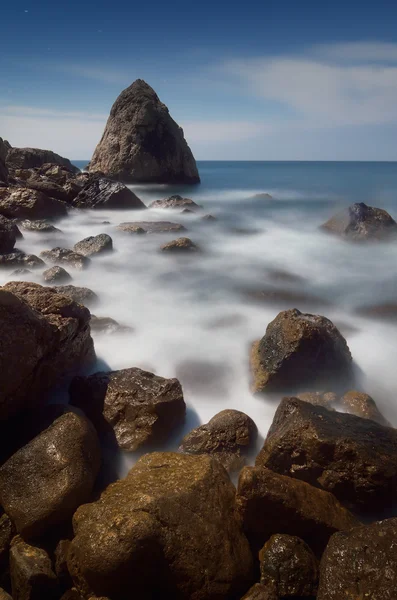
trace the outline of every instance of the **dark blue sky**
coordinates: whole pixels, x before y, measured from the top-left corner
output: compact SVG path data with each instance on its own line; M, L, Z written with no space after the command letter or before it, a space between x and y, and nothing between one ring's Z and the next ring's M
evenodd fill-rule
M121 90L138 77L147 79L185 130L189 142L199 158L328 159L362 158L397 159L395 91L397 87L397 1L361 2L350 0L327 3L309 0L228 2L145 2L35 2L29 0L1 6L2 52L0 59L0 135L15 144L48 146L77 158L88 158L98 138L111 105Z

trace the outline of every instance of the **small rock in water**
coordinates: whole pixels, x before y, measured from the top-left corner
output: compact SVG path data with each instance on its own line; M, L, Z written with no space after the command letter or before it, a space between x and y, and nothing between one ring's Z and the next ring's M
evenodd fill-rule
M61 283L72 280L72 278L68 272L62 267L56 266L50 268L43 272L43 276L44 280L48 283Z
M60 294L61 294L84 306L88 307L98 303L99 299L97 295L93 291L88 288L71 285L64 285L62 286L55 286L53 289Z
M139 221L137 222L128 222L122 223L116 227L118 228L116 229L130 233L142 233L141 229L146 233L162 233L183 231L187 229L182 224L163 221L157 221L149 222Z
M378 409L376 404L372 397L365 393L355 390L350 390L344 394L341 400L342 405L348 413L367 419L370 419L382 425L389 426L391 427L390 423L385 419Z
M217 220L217 218L210 214L207 214L201 217L202 222L203 221L207 221L212 222Z
M24 230L41 232L44 233L63 233L59 229L55 227L46 220L31 220L25 219L19 224Z
M397 239L397 224L393 218L385 210L369 206L363 203L356 203L337 214L321 226L321 229L325 231L351 241L379 241L391 239Z
M167 198L160 200L153 201L149 206L149 208L170 208L175 209L184 207L185 211L187 209L191 212L195 212L195 210L201 210L202 208L200 205L196 204L193 200L188 198L184 198L179 195L174 195Z
M105 333L109 334L114 333L124 333L133 332L133 329L131 327L119 324L117 321L109 317L98 317L95 315L91 314L91 318L90 323L91 331L101 333Z
M20 268L15 270L11 273L11 277L15 276L28 275L32 273L29 269L24 268Z
M26 254L23 252L16 249L12 253L0 255L0 268L5 267L5 268L9 267L20 266L28 267L33 269L43 267L45 266L45 262L41 259L34 255Z
M186 253L193 252L198 252L199 248L190 238L182 237L169 242L161 247L161 251L166 252L181 253L188 252Z
M42 251L39 256L41 256L50 262L55 263L59 263L66 264L70 265L79 270L84 270L90 265L91 261L89 258L82 255L69 249L61 248L62 247L57 247L51 250Z
M271 269L266 269L265 274L272 282L277 283L284 283L297 284L305 282L305 278L300 275L281 269L273 269L269 268Z
M98 235L88 237L79 242L75 244L73 250L78 253L84 256L90 256L109 252L113 250L113 245L112 238L108 235L103 233Z

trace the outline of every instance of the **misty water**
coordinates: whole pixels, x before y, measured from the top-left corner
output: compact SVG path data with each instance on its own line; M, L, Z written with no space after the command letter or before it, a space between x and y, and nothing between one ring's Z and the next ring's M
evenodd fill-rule
M360 376L360 388L373 396L387 419L397 426L396 325L358 316L356 308L364 305L396 300L397 282L397 244L352 245L319 232L318 226L341 208L357 200L386 209L397 219L397 165L392 163L243 163L201 162L199 166L202 184L195 187L171 186L133 186L134 192L146 203L177 193L191 198L204 207L201 214L181 214L180 210L116 211L76 211L57 224L62 234L25 233L17 248L38 255L43 250L58 246L69 248L86 236L107 233L113 238L114 253L93 258L91 266L82 272L63 265L72 274L74 285L91 288L99 297L99 304L90 310L98 316L111 317L132 328L133 332L118 334L93 333L98 362L95 369L119 369L137 366L167 377L178 377L183 386L188 412L185 426L166 447L176 449L183 434L226 408L240 409L250 415L257 424L261 437L265 436L277 405L277 398L255 398L250 394L249 351L251 343L264 335L268 323L283 309L296 307L303 311L326 315L337 325L347 340ZM183 224L188 231L179 233L136 235L116 230L121 221L166 220ZM158 250L162 244L182 235L190 237L202 249L201 253L177 257L163 254ZM286 298L267 304L255 293L265 289L282 290ZM133 464L135 457L125 453L121 459L120 472ZM308 296L307 300L289 301L286 292ZM25 279L43 283L40 269ZM11 280L10 273L1 271L1 284ZM202 213L216 216L215 222L201 220ZM274 199L254 198L265 191Z

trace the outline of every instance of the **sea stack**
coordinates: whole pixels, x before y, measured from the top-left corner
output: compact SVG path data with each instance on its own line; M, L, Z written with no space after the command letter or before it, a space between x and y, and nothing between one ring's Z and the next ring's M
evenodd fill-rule
M184 137L182 128L172 119L167 108L159 99L156 93L145 81L139 79L121 93L112 107L103 135L94 152L89 168L90 173L100 171L106 175L124 182L167 183L199 183L200 179L194 157Z

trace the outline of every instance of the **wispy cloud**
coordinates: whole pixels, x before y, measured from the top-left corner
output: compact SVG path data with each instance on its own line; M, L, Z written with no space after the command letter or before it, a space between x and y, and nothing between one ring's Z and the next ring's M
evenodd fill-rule
M134 79L134 75L127 71L116 70L112 67L101 67L93 65L75 64L64 63L57 65L52 65L53 69L76 76L82 78L94 80L104 83L113 84L128 85Z
M26 117L38 117L64 119L78 119L102 121L108 117L104 114L98 113L91 113L79 111L64 111L47 108L42 108L20 105L7 105L1 106L0 104L0 110L2 114Z

